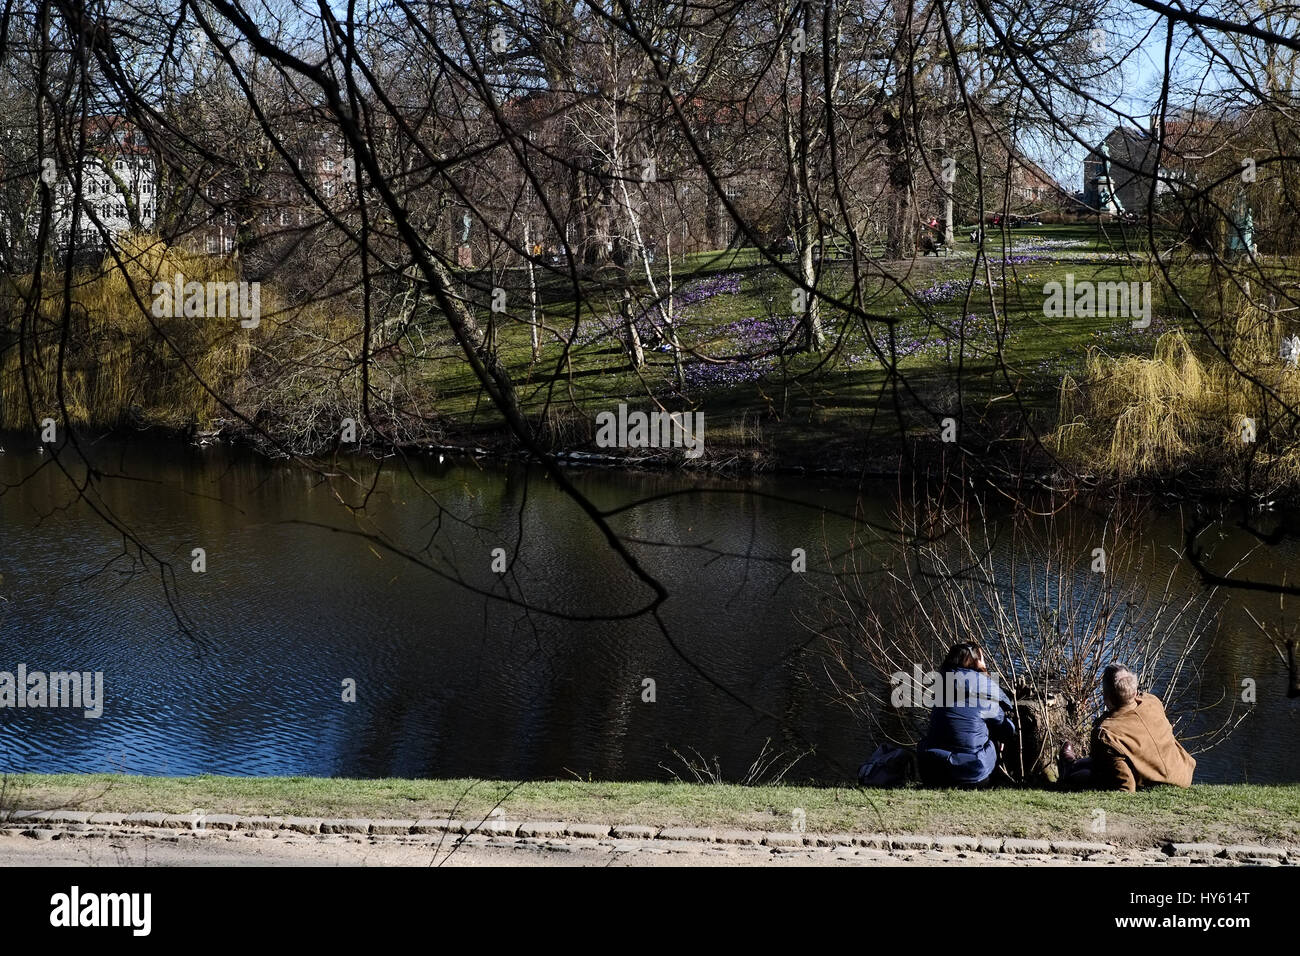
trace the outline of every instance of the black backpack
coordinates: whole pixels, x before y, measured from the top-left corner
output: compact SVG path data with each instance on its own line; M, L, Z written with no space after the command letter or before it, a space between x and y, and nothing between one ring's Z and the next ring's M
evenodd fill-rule
M861 766L858 773L858 781L861 786L876 788L900 787L919 780L919 771L915 749L881 745L873 753L866 763Z

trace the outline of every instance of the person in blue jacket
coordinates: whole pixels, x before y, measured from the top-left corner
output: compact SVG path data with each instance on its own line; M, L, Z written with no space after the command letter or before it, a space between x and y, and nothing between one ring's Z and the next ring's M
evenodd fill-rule
M989 674L982 649L974 642L956 644L950 651L939 673L943 679L942 696L933 712L928 733L918 746L919 771L925 785L944 787L976 786L985 783L992 775L1003 745L1016 739L1017 731L1011 716L1013 704Z

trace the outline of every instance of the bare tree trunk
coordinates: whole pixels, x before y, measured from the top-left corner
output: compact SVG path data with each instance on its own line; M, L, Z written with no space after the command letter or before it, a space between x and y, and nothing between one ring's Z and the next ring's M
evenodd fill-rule
M490 348L482 331L462 297L454 292L455 284L444 263L436 258L424 257L418 264L428 279L432 292L476 376L493 395L500 409L520 437L531 441L535 435L527 421L509 370L500 361L496 353Z
M917 229L913 171L909 147L908 122L913 93L912 57L908 55L912 21L912 6L910 0L895 0L893 12L898 56L895 69L896 102L894 111L886 117L887 127L885 140L889 155L889 183L892 194L892 216L888 226L887 256L891 258L912 258L916 252Z
M626 177L621 177L620 182L621 196L630 234L632 249L638 257L645 275L652 303L657 303L661 301L653 270L649 249L644 237L640 217L636 210ZM680 347L671 318L671 234L666 232L669 249L669 311L665 314L661 306L660 313L666 315L666 329L661 329L651 316L650 321L656 333L666 341L673 355L680 386L681 382L680 359ZM630 332L637 337L636 350L641 350L638 331L633 327ZM616 125L614 139L615 144L620 142ZM625 268L625 274L630 270Z
M800 274L805 286L805 308L801 319L804 335L804 348L812 352L822 349L824 337L821 326L818 301L815 292L807 291L816 287L816 273L813 257L814 246L819 238L815 234L816 221L812 216L806 215L802 224L802 238L800 262Z
M622 292L620 303L620 313L624 327L626 344L633 369L644 366L644 351L639 332L633 320L631 306L631 294L625 283Z
M907 148L907 136L902 115L891 119L891 129L887 141L891 154L889 175L891 216L887 226L887 258L912 258L916 251L916 216L911 163Z
M810 351L820 350L824 343L817 298L811 290L815 288L816 276L813 260L813 248L820 238L816 235L818 223L812 209L811 197L808 193L808 164L806 139L795 127L795 118L786 104L786 149L790 177L795 196L795 233L799 255L800 275L804 288L804 309L800 317L803 333L803 347Z
M677 389L681 391L684 387L684 376L680 345L677 335L675 323L674 284L674 277L672 263L671 230L665 226L665 261L667 272L667 307L665 315L665 321L673 357L675 377Z
M948 180L947 170L941 166L941 176L943 184L944 203L943 214L943 242L945 246L951 247L954 241L954 232L953 213L954 209L953 190L953 183ZM948 159L947 144L948 140L946 130L941 139L943 156L941 158L941 164L946 164Z
M528 217L524 216L523 239L527 272L529 285L530 309L530 340L532 361L536 362L540 356L540 339L537 306L538 302L534 260L532 250Z

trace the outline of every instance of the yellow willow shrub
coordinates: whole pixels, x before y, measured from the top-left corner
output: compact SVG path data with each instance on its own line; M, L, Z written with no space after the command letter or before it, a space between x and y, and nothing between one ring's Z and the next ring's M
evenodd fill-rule
M3 338L3 360L0 364L0 428L27 428L47 416L72 425L112 427L132 420L177 427L193 422L205 423L220 413L220 405L209 391L225 396L246 371L259 330L241 328L238 319L153 315L154 282L173 283L178 273L187 281L230 282L236 277L225 262L164 245L157 237L133 236L120 241L119 262L108 255L100 268L75 270L66 289L67 274L47 263L36 303L32 274L6 280L0 290L0 334ZM262 310L275 311L264 294ZM66 412L58 408L60 383Z
M1086 471L1123 478L1171 474L1189 468L1220 469L1235 475L1253 453L1255 468L1267 469L1272 481L1293 481L1300 478L1299 434L1284 406L1300 407L1300 371L1286 371L1277 356L1278 324L1255 317L1237 325L1228 359L1214 351L1198 354L1182 331L1160 336L1151 357L1111 356L1095 348L1088 352L1081 380L1065 377L1060 388L1058 428L1047 443L1065 462ZM1246 418L1253 420L1260 435L1255 444L1243 441L1242 432ZM1251 383L1244 375L1253 376L1274 393ZM1271 434L1262 435L1267 421Z

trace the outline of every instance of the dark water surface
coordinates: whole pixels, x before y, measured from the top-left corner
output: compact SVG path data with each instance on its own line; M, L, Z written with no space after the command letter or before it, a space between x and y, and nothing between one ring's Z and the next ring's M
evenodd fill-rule
M717 757L726 776L740 778L765 745L795 753L816 744L791 777L841 780L872 747L872 734L835 701L818 660L801 651L817 619L815 585L822 549L844 547L857 493L816 478L709 484L709 491L676 476L573 472L575 482L605 508L660 494L613 521L670 594L659 615L679 654L649 616L603 621L559 619L473 593L475 588L510 594L576 618L628 614L653 596L622 564L584 514L537 471L428 463L384 468L359 516L340 505L335 488L356 503L362 489L230 450L133 443L95 445L95 464L110 476L92 501L131 529L176 575L170 587L100 515L74 497L51 457L12 448L0 462L0 669L103 671L106 702L99 720L68 710L0 709L0 771L429 776L663 778L684 768L672 749ZM1285 699L1285 669L1234 604L1202 666L1201 702L1211 706L1251 676L1258 681L1258 702L1229 741L1198 755L1200 781L1300 782L1300 702ZM1221 705L1188 722L1188 732L1210 729L1227 715ZM791 548L807 548L812 575L790 575ZM503 578L490 570L495 546L509 550L512 574ZM1178 542L1178 525L1154 520L1150 534ZM687 658L757 709L736 702L683 659ZM193 548L206 550L207 572L190 571ZM884 489L866 512L884 515L889 500ZM342 701L344 680L356 681L356 703ZM1276 599L1259 598L1257 614L1276 614ZM647 677L655 682L655 702L641 700ZM369 539L378 532L406 555Z

